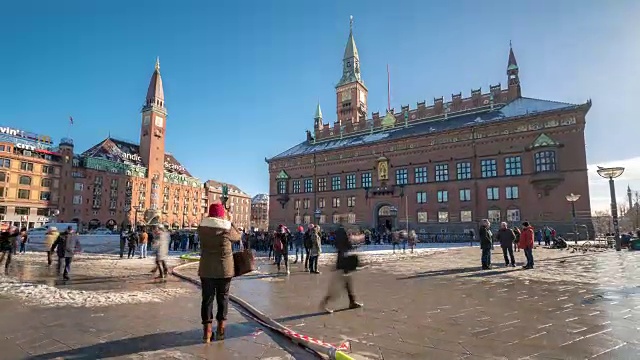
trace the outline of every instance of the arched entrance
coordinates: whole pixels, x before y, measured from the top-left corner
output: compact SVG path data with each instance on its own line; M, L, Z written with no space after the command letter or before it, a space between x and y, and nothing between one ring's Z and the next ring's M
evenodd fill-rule
M397 209L393 206L386 204L382 204L384 205L379 206L377 210L376 219L376 225L378 230L382 231L387 230L391 231L396 227Z
M101 223L99 219L93 219L89 221L88 226L88 230L90 230L97 229L99 226L100 228Z
M116 222L114 219L109 219L105 224L108 229L113 230L116 226L117 223Z

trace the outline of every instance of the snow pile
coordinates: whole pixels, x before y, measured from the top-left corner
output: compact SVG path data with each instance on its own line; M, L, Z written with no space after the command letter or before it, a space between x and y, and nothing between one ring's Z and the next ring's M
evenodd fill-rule
M0 279L0 294L19 298L28 304L45 306L50 307L69 306L76 307L96 307L109 306L123 304L134 304L154 302L161 302L172 297L185 293L188 289L172 288L154 288L144 291L115 292L107 291L87 291L62 289L46 285L20 282L16 280L2 276Z

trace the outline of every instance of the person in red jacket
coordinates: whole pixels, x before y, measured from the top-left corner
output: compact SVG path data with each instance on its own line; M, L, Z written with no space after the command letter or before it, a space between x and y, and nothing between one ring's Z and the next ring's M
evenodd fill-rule
M527 262L525 266L522 267L525 269L533 269L534 265L534 260L532 251L534 246L534 228L526 221L522 223L523 227L518 244L519 248L523 249Z

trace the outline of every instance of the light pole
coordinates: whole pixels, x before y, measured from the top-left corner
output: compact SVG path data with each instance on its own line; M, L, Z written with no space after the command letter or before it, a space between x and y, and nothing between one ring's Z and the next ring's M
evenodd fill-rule
M395 206L391 206L389 209L390 215L394 218L394 222L393 227L395 228L395 223L397 220L397 216L398 210ZM395 230L394 229L390 229L393 230Z
M621 250L621 243L618 220L617 204L616 199L615 190L614 179L622 175L625 169L624 167L618 167L604 168L598 166L597 172L601 177L609 179L610 194L611 200L611 212L614 229L616 248L617 252Z
M574 238L575 244L577 244L579 239L578 235L578 231L576 221L576 219L575 202L579 199L581 195L577 195L572 193L568 195L566 195L566 200L570 202L572 207L572 218L574 233Z
M134 211L134 224L133 229L134 232L137 231L137 216L140 209L140 206L133 206Z

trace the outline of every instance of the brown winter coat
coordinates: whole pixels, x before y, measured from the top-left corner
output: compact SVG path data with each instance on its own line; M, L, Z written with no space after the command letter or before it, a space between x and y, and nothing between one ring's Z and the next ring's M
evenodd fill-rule
M146 232L142 232L140 235L140 244L147 244L148 242L148 234Z
M232 249L232 242L238 242L241 238L241 234L232 226L230 221L218 218L209 217L202 220L197 230L201 248L201 256L199 264L198 275L204 278L213 278L217 279L224 278L232 278L234 275L234 265Z

